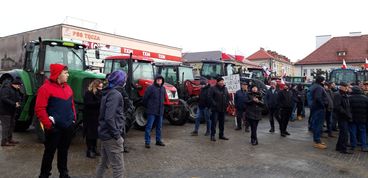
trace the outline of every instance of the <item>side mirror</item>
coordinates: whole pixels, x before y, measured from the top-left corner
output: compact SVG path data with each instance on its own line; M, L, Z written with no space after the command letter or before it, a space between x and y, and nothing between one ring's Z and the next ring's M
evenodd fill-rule
M27 43L25 47L27 52L33 52L35 47L35 44L33 43Z

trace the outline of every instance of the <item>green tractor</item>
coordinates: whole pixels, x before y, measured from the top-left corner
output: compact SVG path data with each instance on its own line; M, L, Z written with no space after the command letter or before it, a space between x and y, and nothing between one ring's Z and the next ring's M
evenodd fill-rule
M28 129L34 120L36 131L41 131L38 119L35 119L34 108L37 91L50 74L49 66L53 63L60 63L69 67L69 75L68 83L71 87L74 93L74 98L77 114L77 123L80 124L82 120L82 112L80 112L83 108L83 96L90 82L96 79L105 79L105 74L98 74L86 71L89 68L86 64L86 47L82 44L58 40L42 40L39 37L39 40L26 43L25 48L25 59L23 69L15 69L7 72L0 76L0 82L1 86L6 85L16 78L20 78L24 84L20 91L23 93L23 100L20 108L16 115L16 120L15 131L24 131ZM42 138L42 132L38 132L39 138Z

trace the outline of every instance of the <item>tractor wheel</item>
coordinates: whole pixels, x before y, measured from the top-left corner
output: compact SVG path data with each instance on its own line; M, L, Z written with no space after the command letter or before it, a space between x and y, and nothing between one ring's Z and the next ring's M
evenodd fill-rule
M135 118L135 125L136 129L140 130L144 130L147 123L147 117L145 113L145 108L142 106L137 106L135 111L133 115Z
M188 107L184 106L186 105L185 101L181 100L180 101L180 107L176 107L169 111L168 114L168 120L172 125L176 125L180 126L185 124L187 120L189 114L189 110Z
M190 122L194 123L195 121L196 116L197 114L198 108L198 104L199 98L197 97L193 98L190 98L187 102L189 109L189 114L188 118L189 122Z

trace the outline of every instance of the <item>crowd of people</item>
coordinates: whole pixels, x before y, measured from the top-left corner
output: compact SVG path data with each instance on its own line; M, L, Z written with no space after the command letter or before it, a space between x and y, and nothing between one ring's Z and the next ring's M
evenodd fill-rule
M343 82L337 88L334 83L326 81L322 76L317 76L313 84L306 90L302 84L292 85L271 81L269 89L263 94L256 85L246 82L241 82L241 89L234 94L234 102L236 110L235 129L250 132L250 142L253 146L258 145L257 128L264 112L268 111L269 115L270 133L275 133L275 119L278 123L281 137L286 137L290 134L288 130L289 121L302 120L306 117L304 107L309 105L310 111L308 122L308 128L313 134L314 148L326 149L327 145L321 139L322 133L326 131L329 137L335 137L333 132L339 131L338 139L335 150L341 153L350 154L360 145L362 151L368 152L368 148L366 135L368 123L368 80L358 86L352 86ZM95 79L89 86L84 96L83 133L86 144L86 156L93 159L100 155L101 159L96 169L96 176L102 178L108 166L112 167L113 177L124 177L124 162L123 153L128 151L126 145L126 111L132 103L124 88L127 78L126 72L118 70L106 76L107 85L103 80ZM41 166L40 178L45 178L51 175L52 164L55 152L57 151L57 166L61 178L69 178L67 164L68 152L71 140L76 127L76 121L77 115L73 98L73 91L67 83L68 77L68 67L61 64L50 64L50 76L38 90L35 106L35 113L41 124L45 134L44 149ZM200 79L201 90L199 97L198 110L192 136L198 136L201 121L206 121L206 131L204 135L209 137L211 141L216 142L216 128L218 124L218 139L229 140L225 135L224 131L225 117L231 98L223 79L218 77L214 86L210 85L206 79ZM164 80L163 76L156 76L153 84L146 89L142 101L146 109L147 123L144 136L145 148L151 148L151 132L154 125L156 130L156 146L165 146L161 136L165 96ZM20 79L15 79L8 85L1 88L0 114L2 129L2 135L1 146L13 146L19 142L13 140L12 133L14 129L16 114L16 110L21 107L22 96L19 90L22 83ZM97 148L97 140L100 140L100 149ZM327 130L323 130L325 124Z

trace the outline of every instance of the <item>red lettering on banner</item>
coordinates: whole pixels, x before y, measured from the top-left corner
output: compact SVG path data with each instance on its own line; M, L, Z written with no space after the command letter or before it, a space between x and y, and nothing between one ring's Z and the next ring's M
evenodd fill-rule
M86 39L91 40L95 40L100 41L100 36L93 34L85 33L77 31L73 31L72 36L73 36Z

